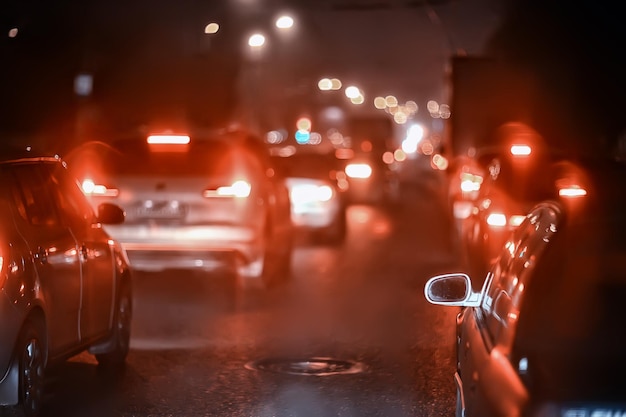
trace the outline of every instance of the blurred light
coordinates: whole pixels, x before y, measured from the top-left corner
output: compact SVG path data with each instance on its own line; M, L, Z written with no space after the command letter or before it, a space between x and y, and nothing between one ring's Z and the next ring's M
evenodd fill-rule
M336 91L337 90L341 89L342 85L342 83L339 79L335 78L331 79L331 89Z
M365 163L351 163L346 166L345 171L347 175L351 178L355 178L366 179L370 177L372 173L372 169L370 165Z
M318 88L322 91L328 91L332 89L332 81L328 78L324 78L318 81Z
M319 145L322 141L322 135L317 132L311 132L310 135L308 142L308 144L315 145Z
M394 155L391 151L387 151L383 153L382 158L383 162L388 165L392 164L394 161Z
M385 98L379 96L374 99L374 107L381 110L386 108L387 106Z
M586 189L579 187L581 186L575 185L571 185L573 186L564 187L559 189L559 196L573 198L586 196L588 194L587 193Z
M360 147L361 151L366 152L371 152L373 148L373 145L371 141L369 140L365 140L361 142Z
M291 17L286 15L283 15L278 18L275 23L276 27L280 29L288 29L292 27L293 27L294 21L295 20Z
M248 45L252 47L260 47L264 45L265 43L265 37L261 34L255 34L251 35L248 41Z
M507 222L506 217L504 214L500 213L492 213L488 215L487 220L487 224L494 227L502 227L506 226Z
M418 106L416 102L414 101L408 101L405 103L405 107L409 110L409 112L413 114L417 112L418 110Z
M80 74L75 77L74 82L74 91L76 95L84 97L91 95L93 87L93 76L90 74Z
M351 98L350 99L353 104L359 105L364 103L365 99L363 95L361 94L358 95L358 96Z
M297 120L296 125L296 126L298 130L306 131L310 131L312 127L312 123L309 117L302 117Z
M18 34L18 28L13 28L9 30L8 35L11 38L15 38Z
M522 223L526 217L527 216L521 215L512 215L509 219L509 225L515 227L519 226Z
M360 90L357 87L353 86L348 86L347 88L346 86L345 93L346 97L353 99L359 97L361 94Z
M420 149L423 154L429 156L433 154L434 152L434 147L431 141L427 140L423 141L420 145Z
M216 191L217 196L232 197L244 198L249 196L251 191L251 185L247 181L241 180L237 180L232 185L226 186L218 187ZM204 195L206 197L212 196L211 190L205 190Z
M294 185L290 191L290 195L292 203L300 205L303 204L315 202L325 202L330 200L333 196L333 190L330 186L326 185L319 186L311 184L303 185Z
M399 111L394 114L394 122L398 124L405 124L408 120L408 116L403 111Z
M310 132L305 130L297 130L294 136L296 142L300 144L307 144L311 136Z
M427 110L431 113L439 113L439 105L437 101L433 100L429 100L427 103Z
M385 100L387 107L397 107L398 105L398 101L396 97L392 95L389 95L385 97Z
M267 132L266 137L266 142L270 144L278 144L282 143L285 139L285 137L283 133L277 130Z
M342 145L344 141L344 137L342 133L336 129L333 128L328 130L327 135L330 141L334 146L338 146Z
M95 195L109 197L117 197L119 193L119 189L108 189L105 185L97 184L91 179L86 178L81 184L81 188L84 194L89 195Z
M405 161L407 158L407 156L405 152L401 149L398 149L394 151L394 159L399 162Z
M439 106L439 114L442 119L448 119L451 115L451 113L450 106L446 104L443 104Z
M214 22L213 22L206 25L204 31L205 34L214 34L218 32L219 30L219 24Z
M417 142L408 138L406 138L402 141L401 146L402 150L407 154L412 154L416 152L417 150Z
M190 137L187 135L150 135L147 139L147 144L190 144Z
M439 154L435 154L431 159L432 163L436 169L442 170L442 171L447 169L448 167L448 159L443 156Z
M511 146L510 151L513 156L527 156L531 154L531 147L527 145L524 145L516 144Z
M424 135L424 129L421 125L417 124L412 124L408 129L407 134L407 138L416 142L417 142L421 141Z
M344 116L344 112L340 107L334 106L324 108L321 113L321 117L325 119L325 120L334 121L339 121L343 120Z
M350 159L354 156L354 152L352 149L348 148L339 148L341 149L336 149L335 154L336 158L341 159Z

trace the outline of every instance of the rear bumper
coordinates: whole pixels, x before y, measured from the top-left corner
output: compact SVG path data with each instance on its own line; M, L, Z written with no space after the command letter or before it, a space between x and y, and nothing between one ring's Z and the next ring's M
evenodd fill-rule
M263 253L263 240L260 232L250 227L215 225L182 226L178 227L172 226L123 225L108 228L109 233L120 242L126 251L132 268L136 270L151 271L160 271L170 269L192 269L213 270L225 267L232 267L235 263L248 264L258 259Z

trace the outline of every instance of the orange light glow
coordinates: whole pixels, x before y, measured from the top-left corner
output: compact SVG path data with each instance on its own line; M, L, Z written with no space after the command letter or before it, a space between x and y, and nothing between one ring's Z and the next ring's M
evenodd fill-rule
M190 137L187 135L150 135L147 139L147 144L178 144L182 145L190 143Z
M108 188L104 185L100 184L96 184L93 180L89 179L85 179L81 184L81 189L85 195L94 195L108 197L117 197L119 193L119 190L114 188Z

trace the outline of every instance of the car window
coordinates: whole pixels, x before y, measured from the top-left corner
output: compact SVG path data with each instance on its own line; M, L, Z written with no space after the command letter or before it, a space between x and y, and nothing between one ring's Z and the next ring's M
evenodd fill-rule
M64 217L71 219L79 224L90 224L96 221L96 216L91 206L81 190L76 180L66 172L65 168L60 164L48 164L46 168L50 175L51 181L56 185L50 189Z
M12 192L20 216L34 226L48 226L61 224L53 198L50 192L50 186L49 177L47 177L40 164L21 164L4 167L12 178L13 187Z

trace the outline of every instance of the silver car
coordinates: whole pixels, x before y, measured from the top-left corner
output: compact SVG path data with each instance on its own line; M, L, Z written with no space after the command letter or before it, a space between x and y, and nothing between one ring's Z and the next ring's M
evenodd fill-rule
M205 133L133 135L125 138L116 138L106 143L87 143L72 151L68 157L75 172L94 207L104 202L112 202L122 207L126 213L125 224L108 226L107 230L123 244L134 270L157 271L172 269L195 269L210 270L234 266L244 287L269 285L289 276L292 248L292 230L288 190L283 179L277 175L270 162L269 154L260 140L244 131L218 131Z
M27 416L37 416L42 404L45 371L48 365L64 360L84 350L89 350L102 366L117 368L124 364L129 348L132 306L131 275L126 256L122 248L103 228L103 224L118 224L124 221L124 213L120 208L107 203L100 206L97 215L82 192L76 179L69 174L63 161L57 157L35 156L31 151L17 154L4 154L0 160L0 318L0 406L17 408Z

